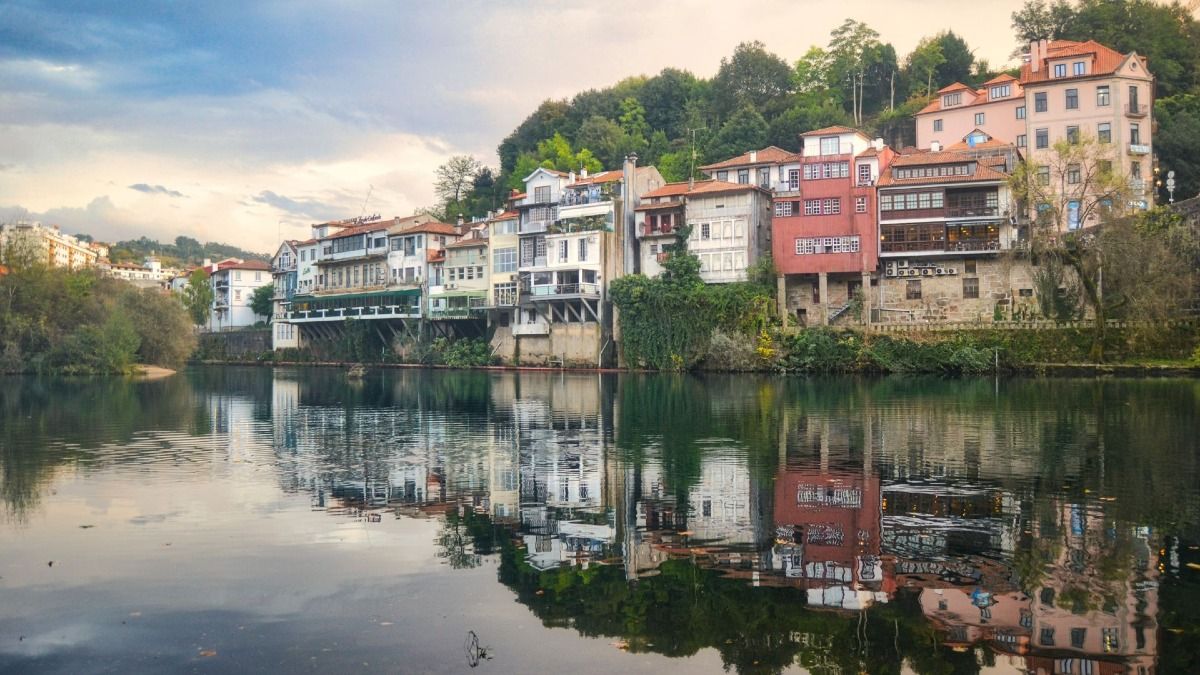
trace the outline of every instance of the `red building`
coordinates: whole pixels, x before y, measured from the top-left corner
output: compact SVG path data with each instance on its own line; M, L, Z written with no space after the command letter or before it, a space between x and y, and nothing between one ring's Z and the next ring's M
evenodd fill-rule
M847 127L835 126L802 134L803 148L796 166L786 166L781 168L800 179L789 183L798 190L777 191L774 198L773 255L780 277L780 312L791 314L802 324L827 324L846 314L853 305L856 295L862 294L862 318L869 317L870 287L878 262L878 234L874 185L895 154L879 139L872 140L859 131Z

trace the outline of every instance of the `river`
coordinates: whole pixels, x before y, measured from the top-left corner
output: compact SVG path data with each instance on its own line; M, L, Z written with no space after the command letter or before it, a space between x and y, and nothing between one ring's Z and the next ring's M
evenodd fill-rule
M272 672L531 672L1164 673L1200 671L1200 381L1185 379L980 379L641 375L388 370L350 381L337 370L211 367L156 381L0 378L0 673Z

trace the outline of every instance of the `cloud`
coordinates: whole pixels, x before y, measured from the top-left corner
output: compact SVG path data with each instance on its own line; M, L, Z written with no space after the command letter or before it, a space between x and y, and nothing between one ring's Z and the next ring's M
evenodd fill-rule
M308 199L296 199L281 195L269 190L265 190L250 199L254 202L268 205L292 215L318 221L326 221L338 219L346 216L345 208L335 206L319 201Z
M129 186L129 189L150 194L161 194L177 198L186 197L183 193L169 189L161 185L151 185L144 183L137 183Z

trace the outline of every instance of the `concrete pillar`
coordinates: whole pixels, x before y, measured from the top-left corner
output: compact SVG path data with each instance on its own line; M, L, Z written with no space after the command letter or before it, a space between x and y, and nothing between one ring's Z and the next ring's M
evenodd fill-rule
M820 325L829 325L829 309L828 272L820 272L819 277L818 288L820 300Z
M863 299L863 320L864 324L869 326L871 323L871 301L872 297L871 288L871 276L870 272L864 271L862 274L862 289L861 291Z
M786 276L780 273L777 277L777 311L785 330L788 326L787 313L786 282Z

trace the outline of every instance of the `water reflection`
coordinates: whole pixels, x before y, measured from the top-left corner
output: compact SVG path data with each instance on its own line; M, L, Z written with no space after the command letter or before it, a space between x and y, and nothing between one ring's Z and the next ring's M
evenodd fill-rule
M715 649L722 663L743 673L798 667L825 672L976 672L993 667L1043 673L1149 673L1193 670L1200 614L1194 569L1200 519L1197 384L1191 381L975 380L561 375L396 371L352 383L333 370L204 369L157 383L7 381L0 391L0 493L10 533L26 526L66 471L88 476L106 472L197 483L223 479L214 465L270 474L281 495L305 496L311 510L343 521L434 520L434 551L449 576L493 564L497 579L547 627L570 627L581 636L617 640L622 650L678 657Z

